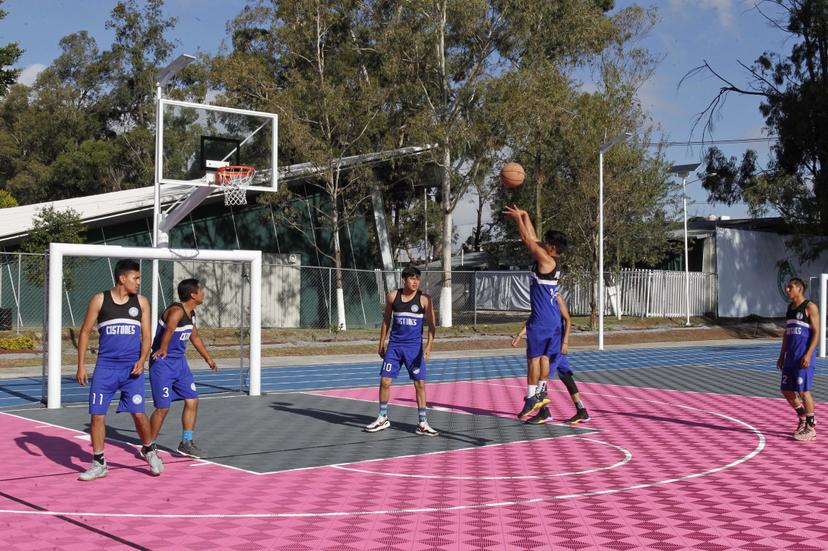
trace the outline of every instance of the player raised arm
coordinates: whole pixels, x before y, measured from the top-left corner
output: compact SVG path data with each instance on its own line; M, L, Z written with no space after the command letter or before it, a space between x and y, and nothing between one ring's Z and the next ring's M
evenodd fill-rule
M422 297L427 303L423 306L424 310L425 319L428 325L428 332L426 344L424 348L424 357L426 360L430 359L433 341L436 334L436 327L435 314L432 301L429 295L423 294Z
M217 365L210 355L195 326L193 326L191 335L190 336L190 340L195 348L212 370L218 370Z
M386 348L386 339L388 335L391 321L393 303L396 297L398 291L395 290L387 294L385 308L383 316L383 321L381 325L378 352L379 356L384 359Z
M141 355L131 371L131 375L135 376L139 375L143 372L144 366L150 352L152 343L150 314L151 310L148 300L142 295L138 295L138 300L142 310L141 321Z
M514 220L516 222L519 234L521 239L538 265L538 269L543 273L549 273L554 271L557 265L555 260L539 243L530 219L527 212L514 205L504 209L503 213Z
M166 327L158 348L152 355L152 359L166 358L168 354L168 348L176 329L183 318L184 312L183 308L172 308L167 312L167 316L164 320Z
M811 359L816 349L819 338L820 331L819 324L819 313L818 308L815 303L811 302L806 306L806 311L809 317L810 335L808 346L801 363L801 368L806 369L810 367Z
M561 348L561 354L565 355L568 354L568 342L572 325L571 317L567 307L566 302L560 294L559 292L556 296L563 321Z
M86 385L88 377L85 367L85 355L88 345L90 333L96 322L103 303L103 293L97 293L91 299L88 306L86 315L78 335L78 363L76 375L77 382L82 386Z

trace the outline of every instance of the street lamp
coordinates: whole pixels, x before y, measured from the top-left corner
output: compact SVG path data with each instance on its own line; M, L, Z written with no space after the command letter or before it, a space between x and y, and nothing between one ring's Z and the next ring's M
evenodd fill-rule
M689 255L688 240L687 217L687 196L686 192L687 176L699 167L701 163L689 163L691 164L674 165L669 168L669 172L682 178L683 200L683 215L684 237L684 247L685 287L686 319L685 326L690 326L690 305L689 282Z
M628 131L615 136L599 147L599 237L598 296L599 326L598 349L603 351L604 347L604 292L604 260L603 256L604 246L604 221L603 210L604 206L603 193L604 188L603 175L603 157L606 152L615 145L629 140L634 135Z
M161 111L162 87L168 83L173 77L185 67L197 59L191 55L183 54L174 60L158 74L156 85L156 131L155 154L154 189L153 228L153 236L152 247L159 247L159 227L161 215L160 202L160 181L162 177L161 171L160 157L163 153L162 148L163 130L161 122ZM153 258L152 262L151 305L152 334L154 335L158 318L159 269L158 260Z

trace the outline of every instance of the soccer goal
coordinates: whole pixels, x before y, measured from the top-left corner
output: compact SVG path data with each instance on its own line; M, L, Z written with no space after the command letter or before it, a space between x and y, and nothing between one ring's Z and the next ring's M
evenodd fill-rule
M47 407L51 409L60 408L62 400L61 378L63 314L63 297L66 292L64 268L67 260L78 258L102 258L106 259L129 258L137 260L169 261L183 270L188 266L200 263L218 262L249 265L249 269L239 272L249 277L249 372L248 393L252 396L261 395L261 318L262 252L250 250L207 250L131 247L104 245L51 243L49 250L48 278L47 341L47 384L46 395ZM207 280L208 287L218 282ZM240 312L239 319L244 318L245 312ZM153 325L158 321L153 319ZM244 331L238 333L243 336Z

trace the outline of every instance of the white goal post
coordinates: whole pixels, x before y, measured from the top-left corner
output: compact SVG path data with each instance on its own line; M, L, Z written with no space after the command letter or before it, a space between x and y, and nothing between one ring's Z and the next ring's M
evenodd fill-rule
M820 292L819 296L820 302L820 324L819 326L820 334L819 358L826 358L827 351L826 350L826 319L828 316L828 273L823 273L820 277Z
M250 250L207 250L131 247L104 245L51 243L49 249L48 312L48 367L47 408L52 409L61 408L62 318L63 269L65 256L74 257L92 257L192 261L226 261L249 262L251 266L250 273L250 322L249 395L255 396L261 395L261 288L262 252Z

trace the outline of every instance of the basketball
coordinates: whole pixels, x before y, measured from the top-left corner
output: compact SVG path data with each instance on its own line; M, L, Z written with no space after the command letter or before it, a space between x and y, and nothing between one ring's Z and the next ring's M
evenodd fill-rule
M507 188L514 189L522 185L525 178L525 172L523 168L520 164L513 162L509 162L502 167L501 174L501 183Z

